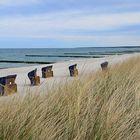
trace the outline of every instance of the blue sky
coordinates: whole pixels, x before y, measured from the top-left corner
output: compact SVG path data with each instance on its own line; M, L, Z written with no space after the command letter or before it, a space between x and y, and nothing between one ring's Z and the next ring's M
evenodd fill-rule
M38 48L43 48L72 47L86 47L111 46L121 46L140 45L140 0L0 0L0 48Z

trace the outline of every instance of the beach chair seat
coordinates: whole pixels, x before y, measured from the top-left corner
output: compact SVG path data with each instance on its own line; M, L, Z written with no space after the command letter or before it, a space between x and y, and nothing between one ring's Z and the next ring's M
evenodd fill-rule
M13 94L17 92L17 84L15 82L17 75L8 75L8 76L0 78L1 79L0 82L1 86L0 84L0 95L3 95L1 96L5 95L9 95Z
M71 77L75 77L78 76L78 69L76 68L77 66L77 64L76 64L69 66L70 75Z
M103 71L106 70L107 70L108 66L108 62L107 61L103 63L102 62L101 67Z
M35 86L40 84L40 76L37 76L37 69L34 70L28 73L28 77L30 80L32 86Z
M30 77L30 81L32 86L36 86L40 84L40 76L36 76L31 78Z
M50 65L52 66L43 67L42 70L42 78L46 78L53 77L53 73L52 68L54 66Z

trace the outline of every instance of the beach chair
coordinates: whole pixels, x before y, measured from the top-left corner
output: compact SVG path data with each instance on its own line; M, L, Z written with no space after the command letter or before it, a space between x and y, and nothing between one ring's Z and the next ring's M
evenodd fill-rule
M1 77L0 80L0 94L1 96L5 95L9 95L13 94L17 92L17 83L16 85L15 80L17 76L18 75L9 75L5 77Z
M43 67L42 70L42 78L46 78L53 77L53 73L52 68L54 66L50 65L52 66Z
M102 62L101 67L103 71L106 70L107 70L108 66L108 62L107 61L103 63Z
M28 73L28 77L30 80L32 86L35 86L40 84L40 78L41 77L37 76L37 69L34 70Z
M77 64L76 64L69 66L70 75L71 77L75 77L78 76L78 69L76 68L77 66Z

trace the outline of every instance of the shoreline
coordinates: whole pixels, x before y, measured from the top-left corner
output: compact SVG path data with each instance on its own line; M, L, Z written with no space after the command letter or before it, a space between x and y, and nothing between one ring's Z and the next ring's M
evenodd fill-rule
M11 66L7 67L0 67L0 69L18 68L27 67L29 67L33 65L26 66L27 63L27 65L30 64L34 64L34 66L39 64L40 65L51 64L64 62L73 60L77 61L76 60L84 59L97 58L103 58L113 56L114 56L118 55L116 56L136 54L136 52L134 50L133 52L127 53L121 53L123 52L119 53L120 52L112 53L114 52L110 53L111 52L107 53L102 53L95 55L94 52L89 52L89 54L85 55L87 54L83 55L79 55L76 53L63 53L67 55L24 55L27 57L33 57L37 58L38 56L38 58L43 57L62 57L62 58L64 57L69 58L67 57L72 58L76 58L74 59L67 60L57 61L51 61L53 62L49 61L30 61L14 60L0 60L0 64L6 63L9 64L9 63L12 64L25 64L25 66L17 66L9 67ZM140 53L139 50L137 53ZM74 55L75 54L77 55Z
M94 72L101 69L100 64L104 62L104 61L108 61L110 66L114 64L121 63L131 58L135 57L140 56L140 53L137 53L133 54L129 54L119 55L107 56L103 58L97 58L79 59L67 61L59 62L53 64L54 77L46 79L45 79L41 77L42 73L41 72L41 68L52 64L48 64L47 64L31 66L21 67L14 68L0 69L0 77L6 76L8 75L17 74L16 82L18 87L18 93L22 95L24 95L25 92L22 91L30 90L35 92L36 90L40 89L43 91L45 90L46 86L49 87L54 86L54 84L62 83L67 80L72 79L76 79L69 76L69 70L68 68L70 65L77 64L78 72L79 70L79 75L78 77L85 75L89 73ZM29 72L37 67L37 75L40 76L41 82L42 83L38 86L32 87L34 86L30 86L30 82L27 76L28 72Z

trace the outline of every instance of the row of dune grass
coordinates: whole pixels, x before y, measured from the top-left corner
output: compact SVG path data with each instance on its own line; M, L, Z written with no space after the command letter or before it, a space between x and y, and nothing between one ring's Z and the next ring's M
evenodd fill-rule
M99 71L95 73L90 73L89 75L83 76L78 77L71 81L66 81L64 85L56 86L46 90L46 92L30 93L30 92L25 96L7 97L1 98L0 103L0 140L136 140L140 139L140 71L140 58L135 58L126 62L112 66L106 72Z

